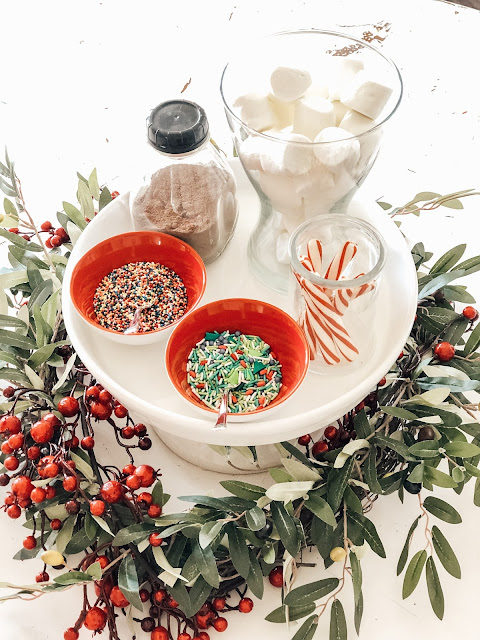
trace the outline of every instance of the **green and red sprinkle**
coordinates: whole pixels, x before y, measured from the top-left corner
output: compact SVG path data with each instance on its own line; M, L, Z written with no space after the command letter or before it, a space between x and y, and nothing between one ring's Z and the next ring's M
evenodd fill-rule
M140 307L144 307L141 312L138 333L147 332L158 330L171 324L183 316L187 308L188 300L186 287L178 274L170 268L156 262L132 262L115 269L105 276L98 286L94 294L93 305L97 320L101 326L119 332L124 332L132 323L136 309Z
M267 343L258 336L242 334L239 330L232 333L228 331L218 332L206 332L205 336L190 352L187 364L187 380L194 394L211 409L218 409L226 387L231 387L228 396L228 409L230 413L240 413L254 411L264 408L276 398L282 385L281 365Z

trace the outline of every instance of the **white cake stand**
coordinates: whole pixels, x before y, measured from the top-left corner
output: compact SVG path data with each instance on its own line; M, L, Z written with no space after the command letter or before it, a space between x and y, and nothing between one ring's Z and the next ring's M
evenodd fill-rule
M256 446L259 456L258 469L275 463L272 453L275 447L261 446L296 438L305 433L316 431L340 417L361 401L376 385L397 358L409 334L416 313L417 290L416 272L407 244L395 224L375 203L363 204L357 199L351 202L348 213L373 223L384 237L388 251L384 272L375 301L374 327L375 345L370 357L352 367L332 367L327 376L308 373L302 385L279 412L267 413L257 420L243 423L230 423L225 431L213 431L211 417L202 418L171 386L164 364L165 342L139 347L125 345L100 337L76 312L71 302L69 292L72 269L83 254L93 246L108 237L133 230L128 205L128 193L112 202L90 223L75 245L65 273L63 289L63 309L66 327L71 340L84 364L105 387L140 420L154 428L165 443L181 457L205 468L233 472L232 467L206 444L233 447ZM257 219L259 208L258 198L237 160L232 165L237 181L240 212L236 232L227 249L217 261L207 267L207 287L201 304L217 299L232 297L248 297L263 300L289 311L289 297L266 289L248 270L246 250L249 235ZM236 450L229 461L241 470L253 472L252 464Z

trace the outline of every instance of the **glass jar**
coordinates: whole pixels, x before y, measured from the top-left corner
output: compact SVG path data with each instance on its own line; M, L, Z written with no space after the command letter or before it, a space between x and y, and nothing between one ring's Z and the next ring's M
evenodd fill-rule
M305 333L309 347L311 365L309 369L318 373L328 373L332 366L362 366L370 356L374 346L374 320L376 311L374 303L386 257L386 249L384 240L375 228L365 221L342 214L325 214L301 224L290 237L289 251L292 279L294 317Z
M195 249L206 263L210 263L222 253L233 234L236 224L238 212L235 180L231 169L210 141L208 121L204 110L197 104L183 100L172 100L162 103L153 109L147 121L148 142L151 150L149 163L142 185L131 195L131 214L134 230L155 230L175 236L183 240Z

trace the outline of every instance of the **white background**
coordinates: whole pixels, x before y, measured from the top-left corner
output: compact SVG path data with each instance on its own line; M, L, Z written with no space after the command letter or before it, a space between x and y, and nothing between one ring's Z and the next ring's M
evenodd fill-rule
M363 192L400 206L421 190L445 192L478 186L478 147L480 128L478 57L479 12L434 0L374 1L320 1L230 0L158 2L91 1L33 2L2 2L0 30L1 73L0 88L0 145L7 144L22 181L29 208L38 220L53 219L63 200L74 200L77 170L87 174L96 165L100 180L121 191L127 190L141 165L145 142L145 119L152 107L165 99L177 96L187 81L193 79L184 96L202 103L209 117L213 137L229 154L232 147L218 90L221 70L232 54L240 53L250 36L291 28L336 28L361 38L365 30L387 38L377 44L398 63L405 82L404 102L392 121L379 159L363 187ZM480 637L477 628L480 511L473 506L471 483L460 497L445 493L463 516L463 525L439 524L460 558L463 574L460 583L439 569L446 597L445 619L441 624L430 610L424 582L406 602L401 600L401 580L395 577L395 567L408 527L419 512L416 498L408 495L402 508L396 497L378 499L371 515L385 544L388 559L382 561L371 552L363 561L365 606L362 640L399 640L406 637L418 640L428 634L443 639L460 633L468 640ZM57 640L77 617L80 594L71 592L43 597L33 603L7 603L0 608L1 638ZM478 198L466 199L464 212L437 211L406 222L410 237L423 240L427 248L439 252L463 241L468 242L467 255L479 254ZM219 477L197 469L177 459L156 440L153 450L142 458L162 468L165 490L176 496L216 488ZM40 564L14 562L9 558L19 549L26 530L3 516L0 520L0 580L30 583ZM228 637L290 638L294 633L262 621L265 614L277 605L278 593L267 584L268 597L250 615L230 614ZM117 456L106 432L98 435L100 457ZM304 569L301 576L306 582L323 576L321 569ZM350 586L341 595L348 613L351 609ZM468 282L474 293L480 294L479 274ZM414 540L414 550L424 547L420 527ZM318 638L328 633L328 618L321 620ZM352 619L348 614L349 629L354 637ZM127 631L121 631L122 640L130 638ZM91 635L83 630L81 639ZM139 632L139 640L149 637Z

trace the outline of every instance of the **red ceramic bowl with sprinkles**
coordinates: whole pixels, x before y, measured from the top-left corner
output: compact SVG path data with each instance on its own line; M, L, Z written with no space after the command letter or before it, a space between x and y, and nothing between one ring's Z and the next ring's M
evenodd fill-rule
M103 336L123 344L142 345L165 339L182 319L199 304L206 287L206 272L204 264L197 252L184 242L172 236L158 232L140 231L114 236L94 246L76 264L71 277L70 295L75 309L83 319ZM135 312L143 330L126 334L124 330L133 322Z
M217 411L209 407L195 395L188 381L187 364L191 350L209 333L227 331L231 333L238 332L248 335L258 336L270 346L270 351L281 366L282 384L278 394L266 407L240 413L228 412L228 421L242 422L256 419L258 415L277 409L294 394L302 382L307 372L309 361L307 344L303 333L291 316L277 307L258 300L235 298L219 300L200 307L180 321L172 333L167 344L165 358L166 369L170 380L175 389L194 408L212 415L212 427L215 422Z

